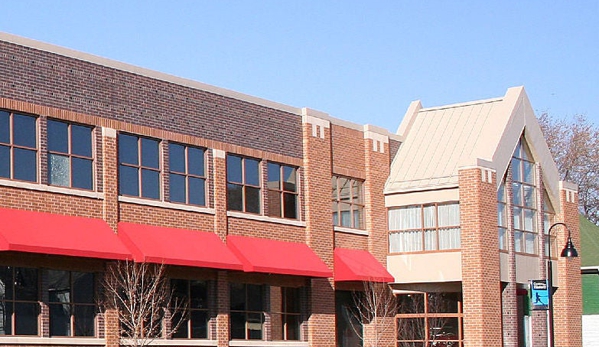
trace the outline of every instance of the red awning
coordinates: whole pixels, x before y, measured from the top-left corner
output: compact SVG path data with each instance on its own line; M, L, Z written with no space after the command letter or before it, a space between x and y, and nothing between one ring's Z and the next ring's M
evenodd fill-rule
M0 208L0 250L81 257L121 260L130 259L132 255L121 242L105 221L98 219L60 215L56 214Z
M372 254L367 251L338 248L334 249L334 278L336 282L345 281L362 281L385 282L394 282L394 277L376 260Z
M331 277L332 273L325 263L305 244L279 241L266 239L238 236L227 236L227 243L232 252L243 262L244 271L249 272L255 272L280 274L315 277Z
M122 241L130 250L136 262L143 262L209 268L235 270L243 270L242 264L220 239L215 233L204 232L181 229L160 227L120 222L118 226L118 234Z

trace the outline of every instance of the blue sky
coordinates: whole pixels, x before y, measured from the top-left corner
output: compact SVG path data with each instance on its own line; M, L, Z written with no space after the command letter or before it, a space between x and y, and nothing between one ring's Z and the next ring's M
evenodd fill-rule
M411 100L421 99L424 107L502 96L508 87L524 85L537 113L546 111L559 118L584 113L594 124L599 124L599 0L558 1L294 1L290 0L266 1L180 1L174 0L118 1L0 0L0 31L11 33L210 84L297 107L310 107L353 122L374 124L395 132Z

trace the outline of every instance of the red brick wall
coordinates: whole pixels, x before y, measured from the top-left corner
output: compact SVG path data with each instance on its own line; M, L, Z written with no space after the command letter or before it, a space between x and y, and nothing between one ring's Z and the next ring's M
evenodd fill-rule
M554 307L555 347L578 347L582 346L582 293L580 267L580 258L566 258L558 257L557 268L557 275L559 288L554 295ZM578 195L572 191L560 190L560 204L562 208L560 212L559 218L567 225L571 232L574 245L580 254L581 247L580 240L578 202ZM566 244L568 233L562 228L557 236L558 253L560 252ZM571 199L566 198L567 193L571 195Z
M331 135L333 166L333 174L340 175L365 180L365 159L363 154L363 132L358 130L348 128L332 124L331 127Z
M497 206L496 185L481 181L481 169L477 168L459 170L459 179L461 224L463 310L464 314L464 338L465 346L501 346L502 342L501 305L499 250L497 234ZM497 178L494 175L492 182Z

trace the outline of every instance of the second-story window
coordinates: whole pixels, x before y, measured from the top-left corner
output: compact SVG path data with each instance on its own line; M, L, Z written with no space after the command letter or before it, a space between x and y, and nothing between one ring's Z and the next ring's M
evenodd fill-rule
M92 129L91 127L68 123L52 120L48 120L47 126L48 134L48 183L53 185L86 189L93 190L93 185Z
M294 219L298 219L297 192L297 172L296 168L289 166L273 163L268 163L268 180L267 184L268 192L268 215L274 217L280 217Z
M338 177L334 176L332 179L332 209L333 225L338 226L359 229L364 229L363 220L364 206L362 182L357 180L343 177Z
M126 134L119 134L118 140L119 164L119 191L121 195L135 196L154 199L160 199L160 165L159 144L158 140Z
M261 210L260 187L260 163L258 159L241 157L233 155L227 155L227 205L229 210L246 212L259 214Z
M170 201L202 206L206 206L205 177L205 153L204 149L182 145L174 143L169 143L169 185Z
M37 182L37 140L36 117L14 113L6 111L0 111L0 177L24 181Z

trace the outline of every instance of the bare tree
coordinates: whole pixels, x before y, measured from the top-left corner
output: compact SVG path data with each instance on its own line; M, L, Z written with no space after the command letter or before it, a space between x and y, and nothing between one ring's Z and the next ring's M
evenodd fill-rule
M599 224L599 127L589 122L585 116L579 115L572 120L555 118L544 112L539 118L539 122L552 155L558 168L562 180L576 183L579 187L579 211L595 224Z
M365 281L363 291L356 291L352 294L354 306L350 310L353 320L362 323L357 325L351 324L351 326L362 340L364 347L378 347L395 346L395 315L397 312L397 300L388 284L369 281ZM362 327L362 331L357 330Z
M165 275L165 264L136 263L127 261L110 264L103 281L104 299L103 306L107 309L114 309L118 311L119 316L121 344L134 347L143 347L151 343L154 339L168 337L167 334L173 334L183 322L183 318L173 322L172 316L184 317L187 310L186 302L173 296L173 292Z

